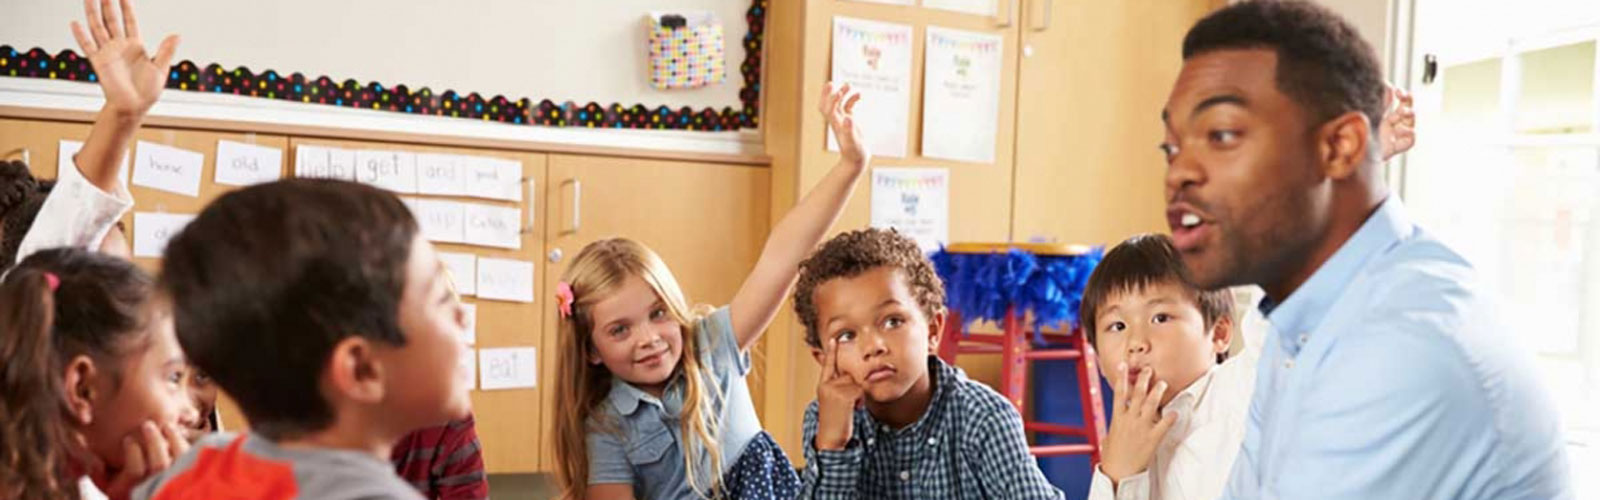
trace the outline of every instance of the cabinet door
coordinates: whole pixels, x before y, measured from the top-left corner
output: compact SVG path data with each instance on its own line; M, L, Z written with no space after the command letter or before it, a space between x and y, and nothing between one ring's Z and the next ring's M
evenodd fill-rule
M123 174L125 183L130 178L138 151L137 142L163 145L203 154L200 187L198 197L129 184L128 188L135 201L134 207L123 219L129 243L133 243L135 231L133 214L141 212L195 215L210 201L238 187L214 183L217 141L226 140L285 150L289 139L283 136L243 133L231 133L145 127L137 132L135 144L129 149ZM44 179L58 178L59 144L64 140L81 142L87 137L91 127L88 123L0 119L0 150L7 160L21 160L25 150L30 169L35 176ZM135 257L134 262L148 272L159 272L159 259L154 257ZM282 164L268 167L284 171Z
M6 118L0 120L0 160L9 161L22 161L27 163L35 178L54 179L57 175L57 159L60 140L84 141L91 128L89 123L48 121Z
M540 298L546 310L555 306L543 297L552 296L562 273L586 244L600 239L622 236L639 241L658 253L671 269L691 306L698 304L720 307L729 303L758 258L768 231L769 170L759 167L586 156L552 155L545 189L548 211L545 219L548 248L546 271L541 279L547 293ZM556 372L558 356L568 355L557 351L557 314L546 314L540 369L542 379L557 383L565 376ZM553 470L556 462L551 444L542 470ZM545 405L552 404L553 391L547 389ZM548 419L543 431L547 436L554 423Z
M1017 123L1013 239L1095 244L1115 243L1137 232L1165 231L1163 193L1164 161L1156 146L1164 139L1160 113L1181 64L1181 41L1188 28L1219 2L1214 0L1177 0L1157 2L1133 2L1076 0L1025 0Z

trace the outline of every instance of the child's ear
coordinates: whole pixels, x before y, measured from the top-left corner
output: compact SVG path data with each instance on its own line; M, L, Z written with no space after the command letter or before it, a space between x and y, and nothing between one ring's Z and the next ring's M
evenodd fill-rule
M928 343L930 353L937 354L939 350L940 343L944 334L944 328L947 317L947 311L941 308L930 317L928 322L929 326L929 339Z
M1233 319L1229 316L1224 316L1217 319L1214 323L1211 329L1211 334L1213 346L1213 350L1215 354L1221 354L1229 351L1234 334L1234 324Z
M92 359L86 355L79 355L69 361L63 375L64 377L62 387L65 392L64 397L70 415L78 425L92 424L94 401L98 394L95 387L97 369Z
M360 403L373 404L380 402L385 394L383 365L377 356L377 348L368 339L358 336L349 336L335 345L329 362L328 373L329 381L338 395Z

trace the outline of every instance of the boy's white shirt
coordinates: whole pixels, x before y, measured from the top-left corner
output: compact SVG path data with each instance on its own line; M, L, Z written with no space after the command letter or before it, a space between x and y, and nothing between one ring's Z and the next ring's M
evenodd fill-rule
M97 487L88 476L81 476L79 482L79 488L81 500L109 500L108 496L102 492Z
M97 249L115 223L134 206L134 201L119 173L114 192L108 193L89 182L77 168L59 168L56 183L42 205L32 225L24 235L16 255L17 262L38 251L58 247ZM7 263L5 268L16 263Z
M1239 353L1213 368L1186 388L1163 408L1163 415L1174 412L1178 419L1159 445L1150 465L1144 472L1126 477L1117 486L1096 465L1089 500L1213 500L1221 497L1244 438L1249 405L1254 386L1257 364L1268 323L1250 301L1237 301L1247 310L1238 324L1238 338L1244 343Z

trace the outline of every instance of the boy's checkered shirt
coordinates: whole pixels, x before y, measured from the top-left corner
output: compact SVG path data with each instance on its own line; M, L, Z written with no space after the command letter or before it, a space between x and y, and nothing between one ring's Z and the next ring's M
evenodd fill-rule
M808 464L802 472L802 499L1063 499L1063 493L1047 482L1034 457L1030 455L1020 415L1011 404L991 388L968 379L961 370L930 355L929 372L934 378L934 394L926 413L913 424L897 431L875 420L864 408L855 410L852 437L844 451L818 451L813 444L817 430L817 404L814 400L808 408L804 420L805 457Z

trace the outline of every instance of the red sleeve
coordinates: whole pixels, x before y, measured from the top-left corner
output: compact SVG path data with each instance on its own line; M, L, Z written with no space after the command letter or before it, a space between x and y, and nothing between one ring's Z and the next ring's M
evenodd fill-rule
M436 458L437 477L433 482L437 490L432 497L444 500L483 500L488 498L489 489L481 452L481 446L476 434L474 418L470 415L464 419L453 422L448 425L443 439L439 447L440 456Z

